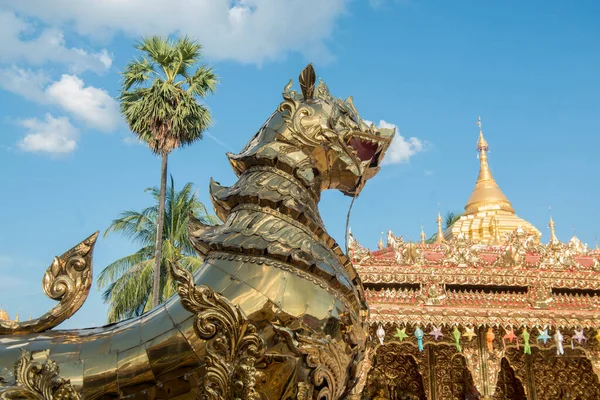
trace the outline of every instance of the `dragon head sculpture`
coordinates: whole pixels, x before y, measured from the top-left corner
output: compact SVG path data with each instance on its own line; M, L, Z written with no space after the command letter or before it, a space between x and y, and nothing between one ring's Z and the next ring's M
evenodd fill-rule
M170 276L178 283L178 294L142 316L95 329L46 332L73 314L81 305L91 285L91 250L95 235L53 263L44 281L44 289L78 276L66 293L58 293L59 305L48 314L30 322L0 322L0 398L47 393L66 399L134 398L221 399L344 399L357 381L366 346L368 309L359 276L337 242L328 234L317 209L321 191L334 188L350 196L357 196L368 179L375 175L395 132L373 127L361 120L351 100L334 99L323 82L317 84L313 67L309 64L300 75L301 94L291 90L291 82L286 86L281 104L240 153L227 155L239 179L229 188L212 181L209 189L217 214L225 223L209 227L190 216L189 239L204 261L193 273L173 263ZM81 274L72 275L73 264ZM2 370L15 372L4 376Z
M301 93L292 90L292 79L286 86L283 93L284 100L239 155L227 155L238 175L258 159L270 165L282 164L295 170L295 175L301 179L317 193L326 189L337 189L348 196L355 196L359 194L365 183L379 171L379 165L395 133L393 129L377 128L373 125L368 125L360 117L353 103L352 96L344 100L333 97L322 80L315 88L316 76L311 63L301 73L299 77Z

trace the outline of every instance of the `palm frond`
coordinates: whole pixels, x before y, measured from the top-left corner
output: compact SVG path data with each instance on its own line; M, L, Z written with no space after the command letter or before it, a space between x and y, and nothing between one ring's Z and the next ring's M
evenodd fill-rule
M149 310L151 305L152 276L156 246L156 229L159 197L158 188L150 188L146 191L151 195L155 204L140 211L129 210L122 213L106 230L105 236L112 232L120 234L141 246L140 250L130 255L120 258L104 268L98 277L98 286L105 289L103 293L103 300L110 304L109 317L110 322L137 315ZM193 272L202 265L202 260L198 258L189 240L187 228L190 213L196 214L203 223L218 219L209 213L205 206L198 200L192 184L187 182L180 190L176 189L172 175L168 182L163 230L163 248L161 260L161 301L165 300L177 290L175 284L169 275L169 266L176 262ZM136 281L140 281L141 289L136 286Z
M198 68L194 74L194 75L186 77L185 82L187 83L188 87L186 91L191 94L204 98L208 95L215 92L218 79L211 68L203 67Z
M113 283L123 275L136 266L145 261L152 259L154 254L154 250L153 246L149 246L143 248L132 254L121 258L113 262L103 269L97 280L98 287L103 287Z
M149 80L152 75L158 76L155 70L155 65L146 58L136 59L132 62L126 66L125 70L122 74L123 80L123 90L128 91L134 86L138 86L143 84Z

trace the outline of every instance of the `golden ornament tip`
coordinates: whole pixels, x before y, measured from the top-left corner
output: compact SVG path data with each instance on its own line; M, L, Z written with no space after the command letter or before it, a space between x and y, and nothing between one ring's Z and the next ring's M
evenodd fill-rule
M439 209L438 210L438 214L436 219L437 225L437 237L435 243L437 244L441 244L444 240L444 235L442 227L442 218Z
M489 150L489 146L483 135L481 127L481 119L479 118L477 123L480 128L479 137L477 144L477 149L479 153L479 159L480 165L479 174L473 191L465 207L465 214L475 214L481 211L498 210L502 210L514 213L512 205L500 189L493 177L489 166L487 153Z

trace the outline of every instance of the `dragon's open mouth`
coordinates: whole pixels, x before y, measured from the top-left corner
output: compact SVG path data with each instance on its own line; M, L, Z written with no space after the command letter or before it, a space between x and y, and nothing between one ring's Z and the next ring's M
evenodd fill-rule
M384 142L375 137L371 138L364 135L355 135L350 138L348 144L354 151L361 162L370 161L369 167L376 167L380 161L382 150L387 147Z

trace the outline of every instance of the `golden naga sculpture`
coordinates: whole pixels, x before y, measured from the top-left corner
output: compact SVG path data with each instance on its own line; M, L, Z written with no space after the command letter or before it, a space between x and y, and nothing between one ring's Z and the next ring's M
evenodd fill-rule
M178 284L178 295L142 316L99 328L66 331L49 330L76 312L88 292L91 278L91 250L95 235L55 262L43 282L46 293L62 302L48 315L31 322L0 324L0 398L63 399L157 398L198 399L343 399L356 383L366 344L368 309L360 280L349 259L327 233L317 209L321 191L333 188L356 197L368 179L374 176L395 132L366 125L360 118L350 98L342 100L333 97L323 82L317 84L312 64L307 66L300 75L301 94L292 90L292 81L285 88L282 103L239 154L227 154L239 181L229 188L211 181L210 192L217 214L225 223L219 226L205 226L193 218L188 229L192 243L204 259L203 265L193 274L175 265L170 272Z

